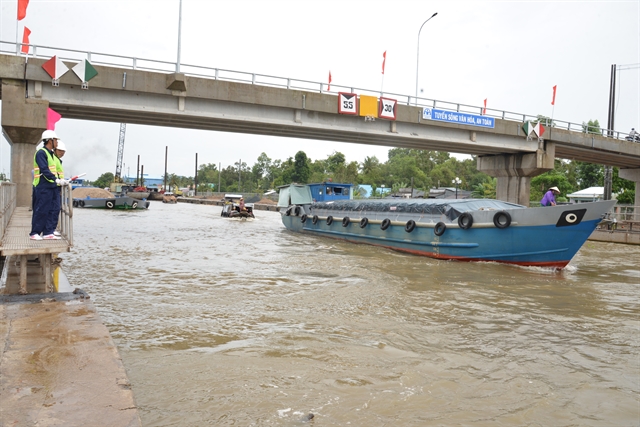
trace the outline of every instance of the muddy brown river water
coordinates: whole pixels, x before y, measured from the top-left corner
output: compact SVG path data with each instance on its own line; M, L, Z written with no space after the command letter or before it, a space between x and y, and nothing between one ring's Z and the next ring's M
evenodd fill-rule
M253 223L220 218L220 207L152 202L149 211L124 212L75 209L74 214L74 252L62 255L64 268L72 284L87 290L116 343L130 379L144 426L626 426L640 426L640 247L588 242L565 270L560 272L487 263L445 262L285 231L278 213L258 211ZM311 412L316 416L308 423L302 419Z

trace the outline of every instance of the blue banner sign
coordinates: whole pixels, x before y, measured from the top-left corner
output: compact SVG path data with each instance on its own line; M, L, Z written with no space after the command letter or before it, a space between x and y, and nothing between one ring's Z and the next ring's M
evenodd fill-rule
M424 108L422 118L425 119L465 125L478 126L488 128L495 128L495 118L479 115L464 113L428 108Z

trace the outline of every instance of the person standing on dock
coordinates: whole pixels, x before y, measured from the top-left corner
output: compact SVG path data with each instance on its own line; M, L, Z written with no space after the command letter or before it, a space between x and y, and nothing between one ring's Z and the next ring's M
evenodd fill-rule
M34 157L34 178L33 185L35 189L34 194L34 201L32 217L32 225L30 236L31 240L57 240L61 238L54 234L56 222L52 224L50 218L60 210L55 211L56 203L54 199L58 196L57 188L61 181L57 176L56 164L54 151L57 146L58 137L54 131L50 130L45 130L42 135L43 147L37 150Z
M555 197L558 194L560 194L560 189L559 191L558 187L553 186L555 187L550 187L548 191L545 194L543 198L540 203L543 207L546 206L556 206L556 202Z
M64 178L64 171L62 165L62 158L66 151L66 146L62 140L58 140L57 145L54 151L55 154L54 161L56 164L56 176L59 180L67 182ZM51 227L55 230L59 221L59 215L61 208L61 185L67 185L61 182L59 186L56 187L57 193L54 199L54 207L52 211L52 214L49 220L53 222L53 225L49 224L47 228ZM57 231L54 231L54 235L58 236L61 234ZM54 210L56 214L53 214Z

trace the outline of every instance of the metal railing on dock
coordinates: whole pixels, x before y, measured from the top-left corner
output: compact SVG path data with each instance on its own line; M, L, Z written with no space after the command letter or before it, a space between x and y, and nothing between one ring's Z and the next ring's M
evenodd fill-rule
M0 223L0 241L4 235L7 228L10 219L13 214L16 204L16 199L17 185L10 182L0 182L0 214L1 218Z

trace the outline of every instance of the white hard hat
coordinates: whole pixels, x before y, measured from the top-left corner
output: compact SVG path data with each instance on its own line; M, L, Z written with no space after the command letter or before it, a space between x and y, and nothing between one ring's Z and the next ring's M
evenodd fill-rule
M66 147L63 141L62 140L58 140L56 149L62 151L66 151Z
M560 193L560 189L559 191L558 187L554 186L555 187L550 187L549 190L552 190L557 192Z
M58 139L57 135L56 134L53 130L45 130L42 134L41 140L44 141L50 139Z

